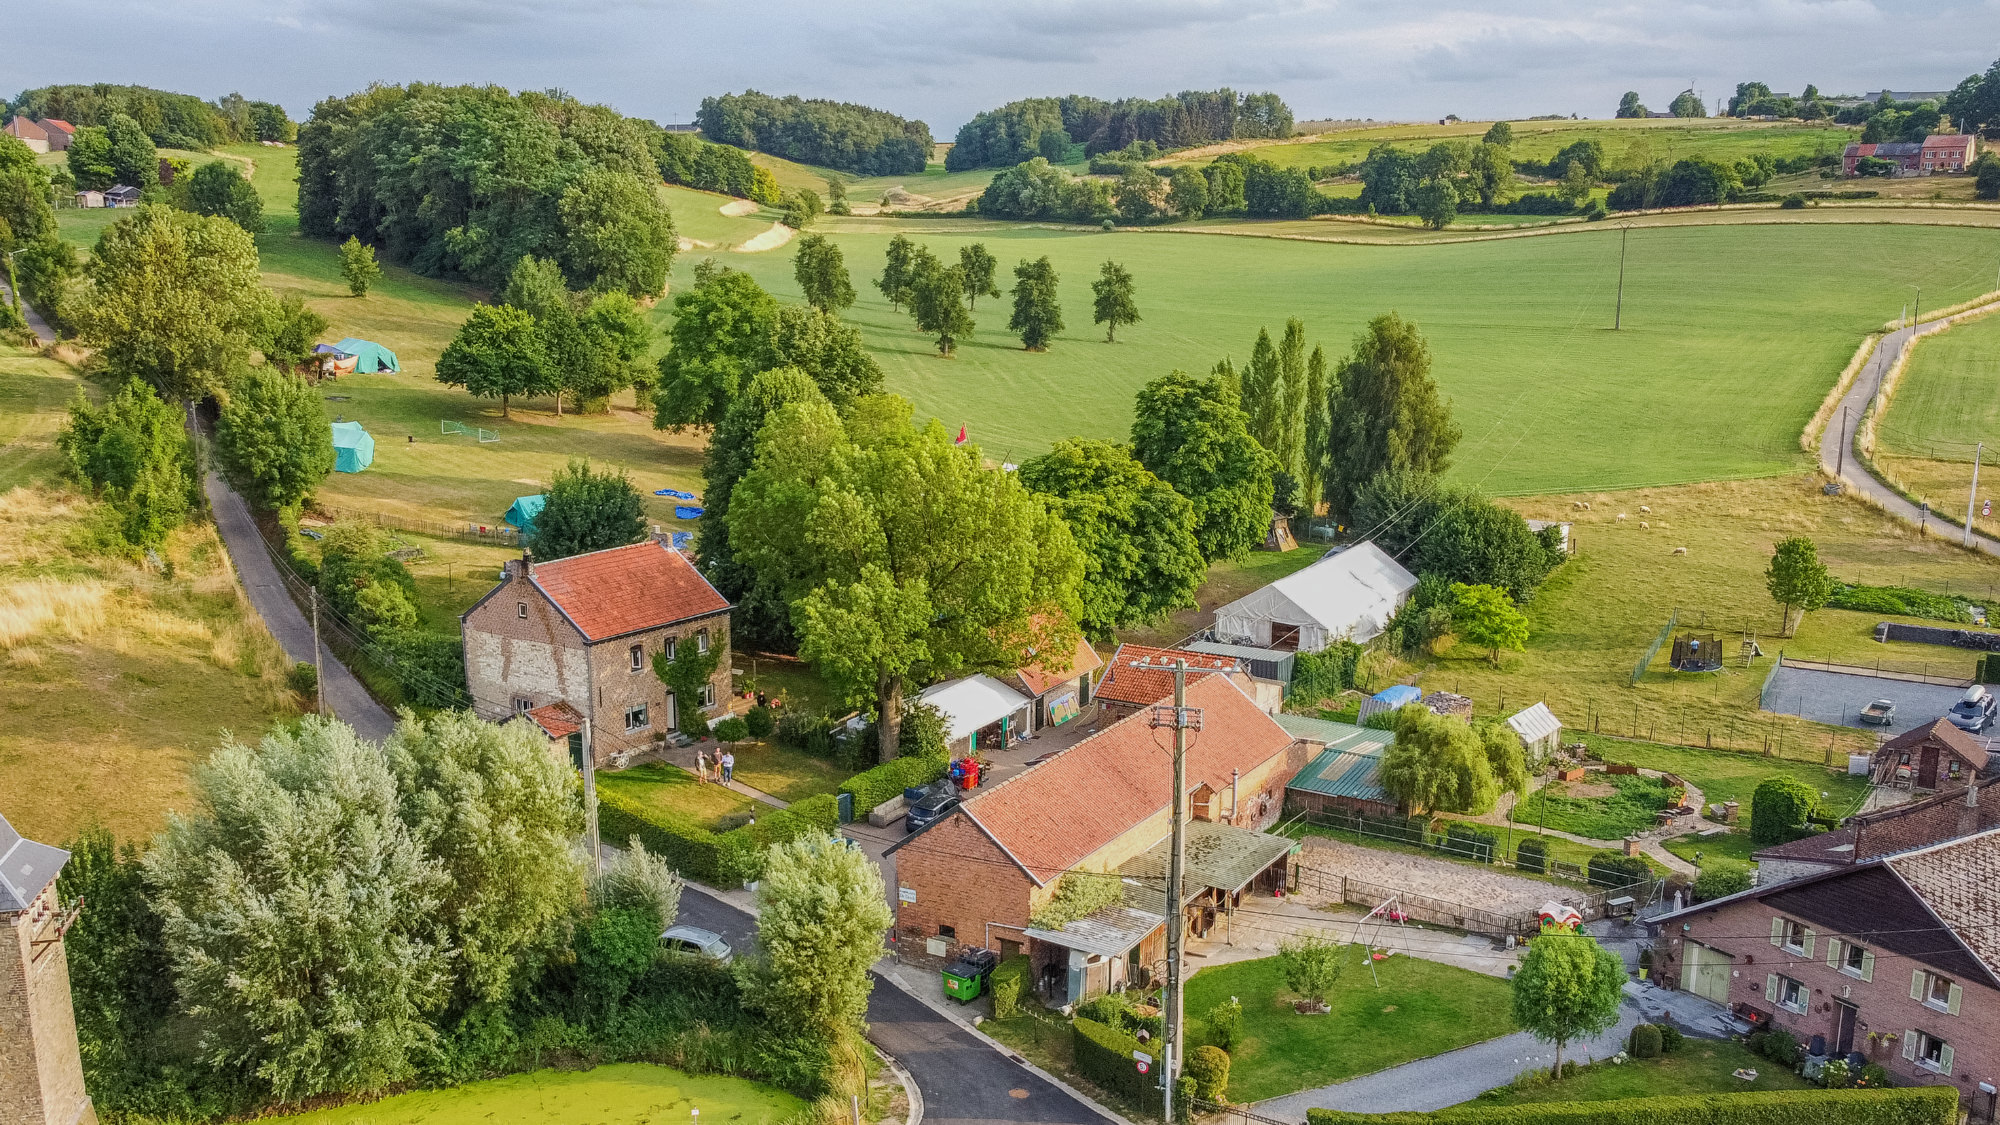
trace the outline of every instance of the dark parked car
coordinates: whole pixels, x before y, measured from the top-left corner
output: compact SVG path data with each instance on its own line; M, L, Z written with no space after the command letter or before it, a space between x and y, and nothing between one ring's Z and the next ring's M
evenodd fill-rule
M1954 704L1948 717L1955 727L1976 734L1993 724L2000 711L2000 703L1984 686L1975 685L1967 689L1965 695L1958 703Z
M957 794L947 790L940 792L933 792L909 807L905 822L906 834L918 831L939 819L962 802Z

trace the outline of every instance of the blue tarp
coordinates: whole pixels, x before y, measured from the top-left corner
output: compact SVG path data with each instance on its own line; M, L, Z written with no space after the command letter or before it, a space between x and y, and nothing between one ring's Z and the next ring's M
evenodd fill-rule
M1417 702L1422 696L1420 689L1411 685L1396 685L1375 694L1372 699L1394 708Z
M504 517L506 523L522 531L530 530L534 520L544 508L546 501L545 494L518 497L510 507Z
M691 541L692 535L688 532L673 531L671 535L671 547L677 550L686 548Z
M355 473L365 470L372 462L375 446L374 439L359 422L336 422L330 424L332 440L336 453L336 471Z
M653 495L689 500L697 500L697 496L693 493L669 488L657 490Z
M697 519L703 515L704 509L698 506L682 505L676 505L675 514L678 519Z

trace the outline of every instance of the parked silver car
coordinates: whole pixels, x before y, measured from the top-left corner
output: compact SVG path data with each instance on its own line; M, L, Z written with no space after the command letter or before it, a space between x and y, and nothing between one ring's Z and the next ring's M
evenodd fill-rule
M1982 685L1973 685L1967 689L1963 698L1953 706L1948 716L1953 725L1963 730L1977 734L1993 724L2000 715L2000 701Z
M725 939L716 933L692 926L676 925L665 930L660 937L660 945L670 953L703 957L725 966L733 960L733 950Z

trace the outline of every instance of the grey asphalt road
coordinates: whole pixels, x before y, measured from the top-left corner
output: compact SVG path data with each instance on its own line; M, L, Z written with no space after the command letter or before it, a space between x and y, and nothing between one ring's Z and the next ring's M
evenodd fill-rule
M1000 1053L878 974L868 1007L869 1038L909 1070L923 1096L925 1125L999 1125L1010 1121L1054 1125L1112 1125L1111 1120ZM755 921L750 914L690 887L683 892L678 921L724 935L739 952L755 947Z
M1765 695L1768 711L1799 716L1817 722L1882 731L1887 734L1898 734L1945 716L1964 693L1965 689L1786 666L1776 672ZM1884 728L1860 723L1857 717L1859 709L1883 697L1896 703L1894 720ZM1967 653L1960 663L1968 666L1974 655Z
M243 499L213 473L203 482L217 527L252 606L293 662L310 662L313 654L313 632L311 623L284 589L276 567ZM365 688L325 645L321 645L321 671L327 708L365 738L382 739L393 731L396 719L369 695Z
M1884 375L1916 337L1945 329L1956 320L1981 314L1995 307L1988 305L1935 321L1889 333L1883 338L1828 424L1820 444L1820 466L1827 475L1839 479L1845 487L1913 525L1925 522L1919 508L1868 472L1853 453L1852 443L1867 407L1876 394ZM1963 540L1963 530L1932 519L1927 522L1932 532L1956 542ZM1973 535L1971 545L1986 553L2000 555L2000 542L1983 535Z

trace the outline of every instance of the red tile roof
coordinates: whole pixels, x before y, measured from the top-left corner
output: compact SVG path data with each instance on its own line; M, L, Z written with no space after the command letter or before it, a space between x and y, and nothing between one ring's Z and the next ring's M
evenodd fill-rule
M530 579L577 627L588 641L597 641L728 610L729 604L684 556L654 539L640 543L533 565Z
M40 122L45 126L52 126L57 128L67 134L73 134L76 128L70 123L61 119L46 118Z
M552 739L564 738L581 730L583 716L566 702L559 701L531 709L525 713L527 718L536 724Z
M1965 134L1952 134L1950 135L1931 135L1926 137L1923 144L1926 148L1941 147L1964 148L1970 146L1973 141L1972 136Z
M1157 648L1123 643L1115 652L1095 690L1095 698L1133 705L1150 705L1168 697L1172 692L1172 672L1166 669L1134 668L1135 663L1167 663L1177 659L1185 659L1191 673L1200 668L1204 678L1212 671L1234 671L1241 667L1236 658L1176 649ZM1191 675L1189 687L1195 682Z
M1047 883L1168 806L1173 781L1169 731L1150 727L1150 715L1142 712L1126 718L1037 766L1010 778L964 803L962 809L1040 883ZM1185 777L1190 792L1204 784L1218 790L1229 784L1232 768L1247 773L1287 751L1295 740L1226 676L1207 675L1187 688L1188 705L1203 709L1203 729L1191 735Z
M1095 672L1104 666L1104 662L1086 640L1079 638L1069 661L1064 665L1053 668L1045 667L1044 663L1038 663L1018 670L1013 677L1030 695L1038 696L1060 683L1073 681L1084 675Z

